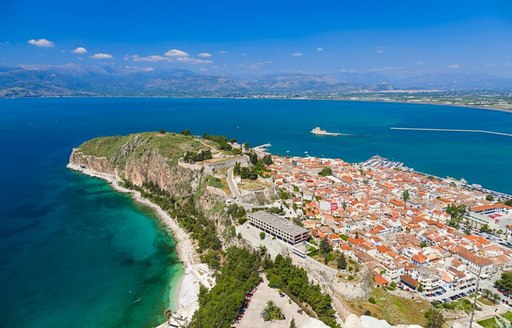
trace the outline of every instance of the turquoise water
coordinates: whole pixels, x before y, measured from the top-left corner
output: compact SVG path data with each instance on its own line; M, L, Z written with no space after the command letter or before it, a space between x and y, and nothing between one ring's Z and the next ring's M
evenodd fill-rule
M491 189L512 193L512 138L493 135L389 130L393 126L402 127L479 129L512 133L512 114L464 108L402 104L281 100L168 99L107 98L103 99L36 99L0 100L0 138L1 142L0 179L2 186L0 194L0 327L72 327L115 327L148 327L160 320L169 300L170 280L181 275L175 253L174 242L161 228L150 212L134 205L130 198L114 191L104 182L65 169L71 148L92 137L165 129L172 132L190 128L193 133L223 134L254 145L270 142L272 152L279 154L304 155L305 150L311 155L342 158L351 162L364 160L376 154L404 162L415 169L442 176L462 177ZM350 135L337 137L319 137L308 133L315 126Z

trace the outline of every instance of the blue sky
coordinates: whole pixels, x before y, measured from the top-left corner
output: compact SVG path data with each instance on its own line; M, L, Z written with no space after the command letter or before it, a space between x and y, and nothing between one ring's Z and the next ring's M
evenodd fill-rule
M329 73L345 72L374 73L403 76L443 72L479 72L512 77L512 1L473 0L443 1L266 1L158 1L127 1L2 0L0 4L0 65L42 64L53 65L75 64L86 65L108 65L147 68L182 68L198 71L226 74L260 74L286 72Z

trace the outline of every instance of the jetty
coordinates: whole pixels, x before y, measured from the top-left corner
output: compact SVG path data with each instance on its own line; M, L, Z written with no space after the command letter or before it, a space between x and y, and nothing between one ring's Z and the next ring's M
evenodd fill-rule
M420 131L424 131L445 132L453 132L474 133L478 133L496 135L503 136L512 137L512 133L507 133L491 131L486 130L472 129L456 129L434 128L420 128L400 127L390 127L391 130L399 130Z

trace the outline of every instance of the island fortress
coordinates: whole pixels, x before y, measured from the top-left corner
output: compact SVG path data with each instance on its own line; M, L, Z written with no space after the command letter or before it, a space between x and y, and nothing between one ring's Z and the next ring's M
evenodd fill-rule
M337 136L341 135L341 133L333 132L329 132L320 128L321 127L316 127L310 131L311 133L316 135L331 136Z

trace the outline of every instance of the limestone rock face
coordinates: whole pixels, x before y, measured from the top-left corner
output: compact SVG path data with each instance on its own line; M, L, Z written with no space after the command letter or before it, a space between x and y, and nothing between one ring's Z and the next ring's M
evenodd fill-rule
M220 236L226 246L237 242L232 238L228 238L227 227L230 219L224 211L224 205L228 197L223 190L207 186L207 173L202 170L191 169L184 166L173 163L167 158L161 155L157 149L136 149L136 139L127 144L123 145L110 157L101 157L85 154L78 148L73 149L68 162L83 169L114 176L119 180L128 181L137 186L152 184L176 197L194 197L196 208L208 218L214 222L219 230Z

